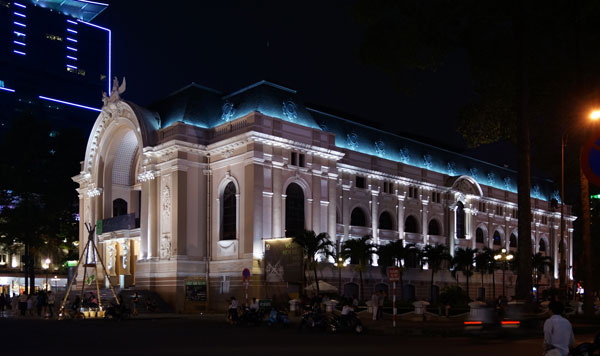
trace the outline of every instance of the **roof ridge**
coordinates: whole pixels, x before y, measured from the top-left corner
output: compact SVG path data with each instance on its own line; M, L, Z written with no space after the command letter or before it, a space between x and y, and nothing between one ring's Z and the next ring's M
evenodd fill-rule
M230 94L223 96L222 99L227 99L259 86L262 85L266 85L288 92L292 94L297 94L297 91L283 86L269 81L263 80L262 80L250 85L249 85Z
M209 91L218 95L222 95L223 93L215 89L198 84L194 82L191 82L191 83L183 87L172 92L161 99L160 100L166 99L167 98L178 94L192 87L204 90Z

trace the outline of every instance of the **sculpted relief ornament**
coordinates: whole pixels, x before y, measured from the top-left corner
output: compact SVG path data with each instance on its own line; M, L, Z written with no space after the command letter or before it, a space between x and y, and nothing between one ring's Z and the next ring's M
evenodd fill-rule
M167 234L161 237L160 242L160 259L169 259L171 256L171 240L170 236Z
M163 214L166 218L170 216L171 204L171 197L170 188L167 184L163 187L162 194L162 206Z
M114 274L115 262L116 256L116 252L115 245L113 244L108 244L107 247L107 252L108 256L107 267L109 274L112 275Z
M102 96L103 106L107 106L108 104L115 103L120 100L120 94L124 94L126 87L126 81L124 76L123 81L119 86L119 82L117 77L115 76L113 80L112 88L109 96L106 92L102 92Z

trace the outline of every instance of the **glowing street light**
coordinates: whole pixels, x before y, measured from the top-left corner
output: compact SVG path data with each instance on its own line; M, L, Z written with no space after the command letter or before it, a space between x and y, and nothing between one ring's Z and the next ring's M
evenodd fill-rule
M46 258L43 263L42 267L45 271L46 272L45 283L45 289L47 292L48 288L48 270L50 266L51 260L48 258Z
M593 120L597 120L600 119L600 110L593 110L590 114L589 118Z

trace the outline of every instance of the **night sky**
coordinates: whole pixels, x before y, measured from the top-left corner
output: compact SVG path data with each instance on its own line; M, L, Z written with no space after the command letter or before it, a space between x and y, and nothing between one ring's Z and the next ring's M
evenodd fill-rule
M394 88L387 74L359 62L357 54L363 30L352 14L354 3L350 1L328 2L296 1L108 1L109 7L92 22L113 29L113 75L127 76L127 90L124 97L144 106L192 82L228 93L263 79L297 90L305 101L333 109L337 113L344 113L378 123L383 128L413 136L427 138L428 142L463 151L466 143L455 130L458 110L474 96L466 56L458 52L450 56L445 67L435 73L420 76L419 89L409 96ZM473 155L487 159L484 149Z

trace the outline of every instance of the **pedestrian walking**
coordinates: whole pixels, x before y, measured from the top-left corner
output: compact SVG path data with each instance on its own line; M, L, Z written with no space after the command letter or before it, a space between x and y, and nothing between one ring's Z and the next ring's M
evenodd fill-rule
M372 294L371 300L372 314L374 322L376 319L377 321L379 302L379 293L377 290L376 292Z
M383 308L386 297L385 293L384 291L380 291L378 297L377 320L382 320L383 318Z
M27 314L28 316L32 316L34 315L35 301L34 297L32 295L28 295L27 298L26 302Z
M28 295L24 292L20 294L18 300L18 306L20 313L21 316L25 316L26 314L27 309Z
M549 308L553 315L544 322L544 344L545 356L566 356L569 354L569 350L574 346L574 336L571 323L566 319L562 315L564 308L563 304L560 302L554 301L549 304Z
M5 311L6 303L7 302L6 297L4 293L3 293L1 294L0 295L0 313L4 314L2 313Z
M50 318L53 318L53 312L55 301L55 297L51 290L48 292L47 301L47 308L49 315Z

